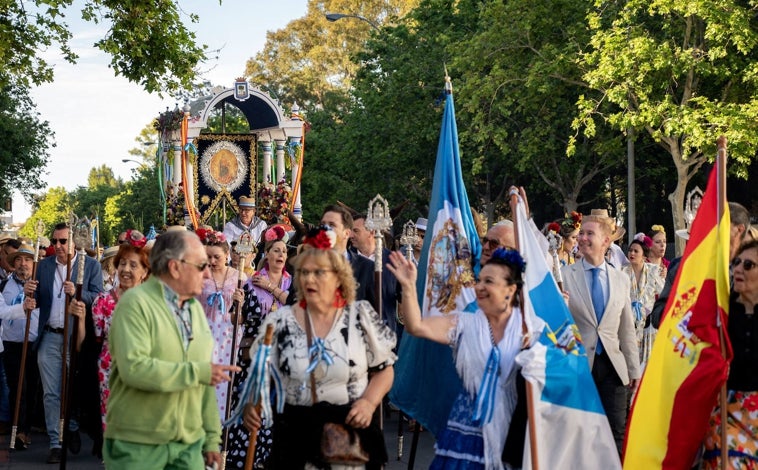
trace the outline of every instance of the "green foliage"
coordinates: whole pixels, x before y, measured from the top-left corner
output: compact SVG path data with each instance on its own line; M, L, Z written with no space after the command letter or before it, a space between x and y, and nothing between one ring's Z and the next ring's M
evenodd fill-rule
M72 211L73 207L70 203L70 198L64 187L55 187L50 189L35 202L35 210L26 222L19 232L19 235L31 238L36 240L36 228L38 221L42 221L45 227L44 233L48 236L52 233L53 227L58 223L63 222L68 220L68 214Z
M196 44L195 34L186 27L179 13L183 13L176 0L131 0L87 0L81 8L81 17L87 22L108 24L108 31L104 37L95 42L94 46L112 56L110 66L116 74L141 85L148 92L171 90L189 85L196 74L195 67L205 59L206 46ZM64 60L75 63L78 58L69 45L72 36L65 18L73 5L73 0L40 0L32 3L3 0L2 5L4 27L0 29L0 60L3 64L7 80L24 85L45 83L53 80L53 67L37 51L58 47ZM197 14L184 15L191 24L198 21Z
M350 60L351 56L360 50L374 30L369 23L355 18L344 18L330 24L324 17L324 12L348 12L381 24L383 28L392 24L395 18L401 17L417 4L419 0L402 0L346 2L342 0L309 0L306 15L289 23L285 28L267 33L267 40L263 50L248 61L245 73L252 83L259 85L284 104L291 104L296 101L305 109L323 107L331 92L345 92L350 85L358 66Z
M597 122L605 121L620 129L633 128L645 131L670 154L678 173L678 182L672 200L675 227L682 228L682 206L687 183L705 161L715 156L716 138L723 133L729 140L732 170L739 175L745 175L745 166L758 150L758 99L757 62L758 31L754 19L754 8L742 2L730 0L711 0L700 2L681 0L648 2L633 0L614 6L597 3L598 10L588 16L593 29L592 46L581 59L580 64L585 70L584 79L602 94L595 98L585 97L579 104L581 113L575 124L590 136ZM601 110L602 102L612 103L615 107Z
M52 133L47 121L41 121L26 87L18 85L6 85L0 87L0 133L3 137L0 141L0 201L11 196L13 188L24 194L29 194L44 187L41 176L49 158L48 147L54 146Z

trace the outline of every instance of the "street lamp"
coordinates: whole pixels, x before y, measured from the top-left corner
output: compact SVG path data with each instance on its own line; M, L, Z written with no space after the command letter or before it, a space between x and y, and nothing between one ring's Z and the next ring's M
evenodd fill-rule
M353 14L333 13L326 13L325 15L326 19L330 22L334 22L339 20L343 18L354 18L363 21L367 23L375 29L378 30L380 29L376 23L369 19L360 15Z
M142 162L132 159L125 158L121 160L123 161L121 162L126 163L131 162L136 163L141 166L144 165L144 162Z

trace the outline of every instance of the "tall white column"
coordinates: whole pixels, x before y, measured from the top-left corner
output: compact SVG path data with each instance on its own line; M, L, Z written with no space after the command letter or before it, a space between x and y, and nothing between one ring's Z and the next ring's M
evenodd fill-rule
M263 150L263 164L262 177L263 183L268 182L275 183L272 180L272 146L271 142L265 141L261 142Z
M285 176L285 140L276 140L276 159L277 157L276 166L276 181L273 182L275 184L282 180Z
M291 177L291 185L293 192L298 176L301 171L302 158L298 160L296 154L291 163L292 170ZM298 219L302 219L302 209L300 197L301 194L302 180L294 197L294 203L292 209L293 212ZM291 142L302 145L302 137L290 137Z

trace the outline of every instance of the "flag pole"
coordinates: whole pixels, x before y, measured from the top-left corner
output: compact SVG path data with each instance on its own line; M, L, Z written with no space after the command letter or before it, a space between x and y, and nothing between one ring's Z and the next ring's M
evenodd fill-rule
M527 404L527 418L530 446L532 470L539 470L539 457L537 451L537 435L534 417L535 413L534 408L534 404L531 381L525 380ZM519 250L519 236L517 210L519 195L518 191L515 187L511 187L509 194L510 198L510 205L512 218L514 226L513 228L515 237L516 250ZM531 333L526 330L525 318L522 314L522 322L523 328L527 334ZM524 305L523 290L520 294L520 301L522 306Z
M717 156L716 160L717 170L717 222L720 224L726 202L726 170L727 148L727 140L725 136L721 135L717 140ZM727 384L725 380L721 387L719 398L719 403L721 419L721 440L720 444L721 454L721 470L727 470L728 466L727 423ZM717 326L719 331L720 347L722 356L725 360L727 356L725 341L726 342L724 327L718 308L716 312ZM719 240L719 245L722 241L723 240Z

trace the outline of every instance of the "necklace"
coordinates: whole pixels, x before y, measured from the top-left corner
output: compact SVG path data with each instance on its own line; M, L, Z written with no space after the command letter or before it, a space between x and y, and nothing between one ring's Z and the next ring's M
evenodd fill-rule
M213 276L212 277L214 285L216 289L216 291L222 291L228 274L229 268L227 265L225 268L223 279L221 285L221 287L219 287L218 283L217 283L215 275Z

